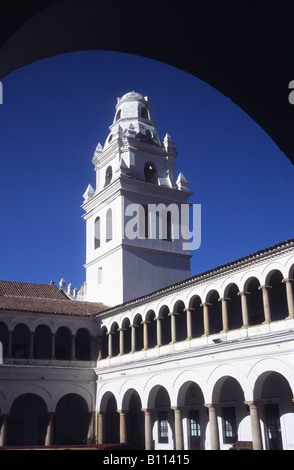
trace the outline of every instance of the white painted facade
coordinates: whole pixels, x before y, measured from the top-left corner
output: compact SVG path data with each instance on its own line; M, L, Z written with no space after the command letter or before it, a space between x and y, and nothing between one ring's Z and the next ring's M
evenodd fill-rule
M98 143L93 159L96 175L96 186L95 191L90 184L84 195L84 204L86 227L86 280L84 300L103 302L106 305L113 306L131 299L135 296L140 296L190 276L190 250L183 250L181 232L179 237L169 241L157 238L153 240L142 232L138 238L129 238L127 231L128 224L136 214L132 208L132 203L147 208L148 204L164 204L166 208L173 203L180 213L181 204L186 204L190 194L187 181L181 173L175 182L174 173L174 164L177 153L172 140L168 134L162 142L158 134L156 126L151 117L151 106L147 97L135 92L131 92L118 99L113 123L110 127L110 132L103 147ZM100 242L95 241L95 230Z
M81 444L93 439L101 445L109 443L128 443L131 449L162 450L228 450L236 441L247 442L254 450L269 449L294 450L294 238L193 277L189 277L189 253L183 253L181 240L124 239L123 234L125 223L125 208L132 203L146 204L159 201L178 204L186 203L190 194L183 174L174 182L173 167L176 152L169 136L161 143L150 115L150 102L141 95L131 91L118 101L114 120L104 146L98 145L93 159L96 173L96 189L88 185L83 206L87 230L86 241L86 292L80 296L85 302L69 298L45 298L0 292L0 348L3 352L0 363L0 446ZM144 170L146 161L156 166L156 182L146 181ZM100 217L100 227L94 224Z

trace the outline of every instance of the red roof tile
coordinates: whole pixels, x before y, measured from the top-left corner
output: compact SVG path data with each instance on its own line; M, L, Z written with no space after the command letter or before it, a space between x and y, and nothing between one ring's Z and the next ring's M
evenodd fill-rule
M31 312L59 314L74 315L94 315L108 309L105 305L98 303L86 302L74 300L66 300L42 298L35 298L5 295L0 297L0 310Z
M65 293L59 290L55 285L20 282L6 281L0 281L0 296L4 295L8 295L26 297L33 297L53 299L68 299Z
M94 315L103 311L109 308L101 303L94 303L75 300L71 300L64 292L59 290L55 285L38 284L21 282L5 281L0 281L0 310L18 311L44 313L62 314L71 315Z

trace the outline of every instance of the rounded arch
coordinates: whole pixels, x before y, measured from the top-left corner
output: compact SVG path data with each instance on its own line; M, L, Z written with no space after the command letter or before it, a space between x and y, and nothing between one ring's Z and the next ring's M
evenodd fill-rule
M2 345L2 352L3 358L6 358L8 354L9 333L9 331L8 327L6 323L1 321L0 324L0 341Z
M100 334L98 337L99 360L100 359L105 359L108 355L108 339L107 330L106 326L102 326Z
M25 393L16 398L13 402L10 409L8 422L7 423L7 446L30 445L44 445L47 428L48 412L46 403L39 395L32 393Z
M289 271L289 277L290 279L294 279L294 263L290 266Z
M142 315L139 313L137 313L134 318L133 321L132 327L134 330L133 337L135 340L134 344L132 345L132 349L135 351L139 351L143 349L144 345L143 338L143 332Z
M266 285L270 285L269 297L271 316L272 321L284 319L288 316L288 307L286 293L286 287L283 281L284 277L281 271L277 269L272 269L267 275L265 281Z
M183 301L181 300L177 300L174 305L173 310L174 315L175 313L176 320L175 318L176 330L176 341L181 341L186 340L187 336L187 317L185 309L185 305Z
M71 445L83 444L87 437L89 426L89 409L86 400L81 396L75 393L69 393L60 398L56 406L55 415L54 443L57 445Z
M113 236L113 213L112 208L108 208L107 212L106 213L106 242L108 242L112 240Z
M224 292L224 296L226 300L227 304L228 312L228 322L229 330L241 328L243 323L242 314L241 302L241 298L238 294L240 290L236 283L231 283L226 286Z
M255 325L260 324L265 320L264 311L262 293L260 286L260 282L257 277L251 276L246 281L244 285L244 290L250 294L247 297L247 301L249 321L249 325Z
M201 337L204 333L204 325L203 316L202 301L199 295L195 294L190 298L188 305L188 308L191 309L192 334L192 338L194 338Z
M130 320L127 316L127 318L124 318L122 322L123 338L123 353L125 354L131 352L132 347L131 342L131 331Z
M157 171L156 166L153 162L149 161L146 161L144 165L144 171L145 181L149 183L156 183L157 181Z
M177 406L187 406L204 405L205 402L203 392L201 388L198 383L197 383L192 380L187 380L189 381L184 382L179 389L178 393L177 402Z
M250 396L250 386L248 386L244 372L241 368L236 366L232 364L223 364L216 367L211 373L207 379L206 393L206 397L207 403L219 402L220 398L220 392L222 385L227 378L230 377L236 381L244 392L244 397Z
M109 335L110 333L111 337L112 350L110 355L110 351L109 350L109 355L113 356L117 356L118 355L120 351L119 350L119 326L117 322L115 321L113 321L113 323L111 325Z
M212 403L238 402L237 401L244 403L245 399L244 391L241 386L240 382L234 377L230 375L225 375L220 377L214 385L212 395Z
M170 312L169 307L166 305L162 305L159 311L158 317L160 318L161 326L161 337L162 345L166 345L170 343L171 341L171 318L169 314Z
M17 358L29 358L30 332L29 328L26 324L20 323L15 326L15 327L13 331L12 340L12 357Z
M276 370L267 370L258 376L255 383L253 395L253 399L257 401L264 399L271 399L281 397L285 397L288 401L292 401L293 397L293 391L287 378L281 373Z
M79 328L77 331L75 339L75 356L77 360L82 360L87 361L91 360L91 337L88 329L86 328Z
M119 443L120 436L119 435L119 414L117 411L118 407L117 406L117 400L112 392L108 391L102 397L100 404L100 411L104 413L104 422L105 426L104 431L105 435L105 443Z
M43 325L41 324L36 327L34 337L34 350L33 354L35 358L40 359L49 359L51 356L51 342L52 334L50 329L47 325Z
M155 311L151 308L146 314L145 320L147 323L147 328L148 334L147 332L148 338L148 342L147 346L148 348L152 348L156 346L157 344L157 324L155 319L156 317Z
M265 444L267 449L272 450L282 450L284 446L284 442L287 441L287 435L283 424L287 421L290 430L293 426L293 417L294 409L292 389L289 382L284 375L277 371L269 370L262 373L257 379L255 384L253 397L256 402L259 402L259 407L264 421L265 429Z
M55 340L55 358L59 360L70 360L71 358L71 340L72 336L71 332L69 328L64 326L60 326L57 330Z
M113 173L111 165L109 166L108 166L105 172L105 185L104 185L105 187L111 183L112 179Z
M206 297L206 301L209 305L209 332L212 334L220 332L222 329L222 311L221 302L218 301L220 297L219 292L215 289L213 289L208 292Z

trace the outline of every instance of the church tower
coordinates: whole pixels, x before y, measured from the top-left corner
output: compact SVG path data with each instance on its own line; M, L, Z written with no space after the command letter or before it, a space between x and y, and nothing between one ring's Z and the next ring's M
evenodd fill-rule
M96 175L96 184L95 191L90 183L84 195L84 202L82 206L85 212L83 216L86 222L86 279L83 300L102 302L106 305L113 306L144 295L186 278L190 276L190 251L184 248L180 227L181 222L180 215L182 206L188 207L187 200L191 194L187 188L188 182L181 173L175 182L174 175L174 164L177 153L171 138L167 133L162 143L158 134L156 126L151 117L151 106L148 98L136 92L132 91L117 100L114 119L104 145L98 144L94 153L93 159Z

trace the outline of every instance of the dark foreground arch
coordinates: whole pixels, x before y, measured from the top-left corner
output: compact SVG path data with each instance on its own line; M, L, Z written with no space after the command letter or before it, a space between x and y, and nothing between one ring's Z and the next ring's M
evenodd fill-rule
M226 2L197 0L193 5L189 2L178 4L150 1L142 16L142 10L135 1L117 2L114 9L110 2L98 2L94 0L48 1L44 2L31 1L19 10L12 1L2 6L0 25L0 80L12 71L33 61L67 52L86 50L109 50L136 54L162 61L186 71L203 80L227 96L240 107L266 131L284 153L294 162L294 143L293 139L294 107L289 101L289 83L294 80L291 58L294 2L286 1L278 5L274 2Z

